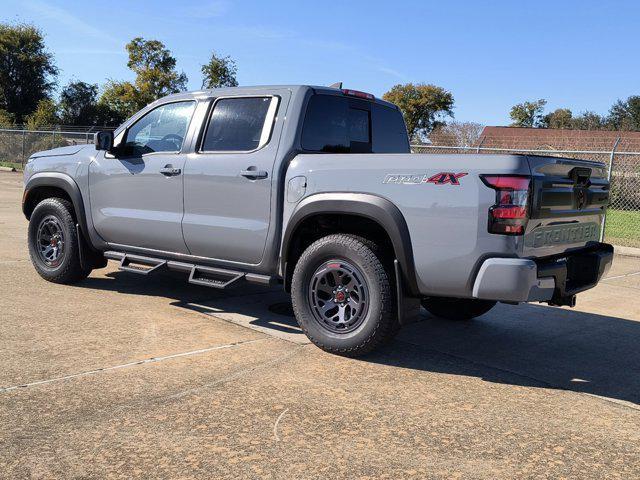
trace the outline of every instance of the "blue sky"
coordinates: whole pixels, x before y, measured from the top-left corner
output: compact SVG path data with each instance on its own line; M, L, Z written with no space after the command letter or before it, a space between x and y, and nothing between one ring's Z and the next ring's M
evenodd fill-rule
M433 83L451 91L455 98L455 119L492 125L507 124L510 106L523 100L548 99L548 110L566 106L577 112L588 109L604 114L616 99L640 93L640 63L639 46L640 2L634 1L450 1L356 1L326 2L237 0L127 1L93 2L85 1L3 0L2 21L26 21L41 28L61 70L61 84L73 79L102 84L108 79L131 79L123 46L135 36L162 40L178 59L178 68L189 76L189 89L199 89L201 80L200 65L207 60L212 49L237 60L240 85L299 83L324 85L343 80L345 86L381 95L396 83L415 82Z

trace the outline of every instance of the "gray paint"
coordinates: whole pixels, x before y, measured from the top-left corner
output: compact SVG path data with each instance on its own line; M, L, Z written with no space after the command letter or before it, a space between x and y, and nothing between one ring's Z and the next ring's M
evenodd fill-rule
M303 154L299 142L305 104L314 92L341 95L339 90L323 87L297 86L272 86L221 89L178 94L158 100L135 115L115 131L116 137L148 111L164 103L182 100L196 100L198 104L180 154L146 154L138 163L107 157L91 147L65 147L35 154L25 168L26 183L34 174L45 175L51 171L67 175L75 181L83 198L89 239L96 248L135 252L264 274L277 274L284 232L297 208L308 199L319 194L331 196L346 193L372 194L396 206L408 227L416 274L415 282L421 294L472 297L477 273L486 259L532 257L557 253L583 245L555 245L542 248L525 247L525 239L537 228L551 224L549 219L530 223L525 238L494 235L487 232L488 209L494 203L495 193L480 181L478 174L507 173L529 175L544 175L562 162L535 159L514 155ZM211 101L222 96L259 95L280 95L281 100L270 142L262 149L249 153L197 153L197 141ZM467 173L456 185L382 183L388 175L432 175L439 172ZM253 181L237 174L251 165L268 172L267 179ZM294 177L306 177L306 185L286 202L286 186ZM171 177L162 176L158 170L168 164L182 169L182 175ZM561 218L562 222L600 222L601 215Z

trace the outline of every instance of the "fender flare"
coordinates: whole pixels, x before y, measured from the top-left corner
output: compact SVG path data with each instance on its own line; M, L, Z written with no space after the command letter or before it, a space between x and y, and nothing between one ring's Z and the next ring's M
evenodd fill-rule
M414 296L419 296L411 241L409 231L404 217L396 205L385 198L370 194L358 193L321 193L308 196L300 202L292 214L287 224L283 237L280 261L281 272L286 273L286 263L293 238L297 229L305 219L317 214L345 214L361 216L377 223L387 232L393 246L395 257L398 261L402 277L402 282L407 293Z
M52 187L59 188L67 193L72 202L78 224L85 238L89 238L84 206L84 203L80 189L76 182L67 174L56 172L44 172L35 174L26 182L22 204L22 209L26 218L29 219L30 215L27 209L29 202L29 196L37 187Z

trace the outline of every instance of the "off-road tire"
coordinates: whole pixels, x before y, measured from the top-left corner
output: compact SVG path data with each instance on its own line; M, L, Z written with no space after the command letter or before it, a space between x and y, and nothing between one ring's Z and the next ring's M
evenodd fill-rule
M399 329L394 289L392 285L393 276L385 266L377 245L369 240L352 234L332 234L317 240L304 251L295 266L291 286L293 309L298 323L308 338L317 346L327 352L344 356L355 357L366 354L391 340ZM314 273L324 263L331 260L345 261L356 267L361 273L367 288L369 297L367 310L362 321L356 329L347 333L334 333L323 327L313 314L309 298L309 293Z
M83 269L80 264L79 241L73 215L73 206L68 200L57 198L47 198L38 203L31 215L28 230L28 244L31 261L39 275L44 279L53 283L70 284L83 280L90 274L91 269ZM62 230L64 241L64 252L60 264L54 267L47 265L43 260L38 252L39 241L38 236L38 228L42 219L48 216L52 216L56 218Z
M493 308L497 302L487 300L471 299L436 297L430 297L422 300L422 306L434 316L450 320L461 321L470 320L485 314Z

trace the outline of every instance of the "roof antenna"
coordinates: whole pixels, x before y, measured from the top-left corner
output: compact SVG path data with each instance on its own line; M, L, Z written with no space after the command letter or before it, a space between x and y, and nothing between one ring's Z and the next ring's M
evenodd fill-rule
M329 88L333 88L342 89L342 82L337 82L330 85L329 84Z

